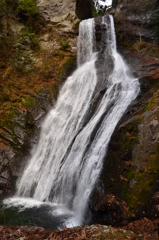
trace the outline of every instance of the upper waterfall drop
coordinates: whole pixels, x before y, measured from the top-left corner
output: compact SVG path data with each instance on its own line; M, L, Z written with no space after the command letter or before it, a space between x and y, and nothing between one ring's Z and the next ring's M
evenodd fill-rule
M7 205L15 205L20 203L26 206L29 201L28 198L32 198L32 200L54 204L60 208L64 206L64 212L71 211L71 215L65 220L65 224L74 226L83 224L85 221L85 213L87 209L89 197L94 187L96 181L101 171L108 146L111 137L117 124L123 115L129 105L136 97L139 91L139 86L138 79L131 76L130 71L128 67L123 59L116 49L116 41L114 25L112 16L108 17L103 17L102 23L105 27L107 31L106 46L105 54L109 55L113 63L113 70L109 77L105 80L107 88L102 98L91 117L87 122L86 120L92 103L94 98L97 84L97 75L95 65L97 57L97 53L95 53L95 34L94 19L89 19L81 22L79 30L78 51L78 69L67 80L61 90L56 105L50 112L43 123L40 138L38 145L34 150L31 158L22 176L17 185L17 190L16 197L4 201Z
M95 6L97 9L98 11L98 7L102 7L100 6L104 7L106 6L107 7L111 7L112 5L112 0L94 0Z

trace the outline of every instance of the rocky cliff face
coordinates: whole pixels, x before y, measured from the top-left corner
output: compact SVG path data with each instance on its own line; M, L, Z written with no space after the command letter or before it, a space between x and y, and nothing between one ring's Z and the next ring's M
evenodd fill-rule
M103 170L94 190L90 203L90 207L95 218L101 223L117 225L125 224L129 221L147 216L146 217L154 219L158 218L159 212L159 191L159 154L158 150L159 140L159 110L158 103L159 97L158 93L159 85L159 55L157 43L157 37L149 26L149 21L155 13L155 7L159 1L152 1L146 2L141 0L136 2L132 1L114 1L114 9L110 11L115 14L115 18L118 46L118 50L124 57L132 70L133 74L139 78L141 89L139 96L133 104L129 108L118 125L111 139L107 155L104 162Z
M157 15L156 9L158 6L158 2L157 0L149 1L142 0L138 1L137 0L131 1L123 0L119 0L113 3L116 7L114 11L115 11L115 15L116 23L119 23L117 29L118 33L122 35L126 35L128 40L131 42L134 42L138 40L143 41L155 42L156 41L155 36L155 32L152 26L152 20L155 16L156 13Z

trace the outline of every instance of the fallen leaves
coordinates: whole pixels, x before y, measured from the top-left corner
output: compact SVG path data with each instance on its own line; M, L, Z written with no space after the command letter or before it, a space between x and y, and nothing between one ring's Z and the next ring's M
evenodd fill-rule
M0 239L3 240L13 240L17 239L34 240L41 240L45 239L52 240L57 240L59 239L66 240L70 239L75 240L80 240L89 239L93 232L91 231L87 231L86 233L86 230L79 227L71 229L65 227L63 230L54 231L48 230L38 227L28 227L22 226L18 227L8 226L0 226Z
M157 228L158 230L158 222L152 221L145 218L140 220L132 222L125 227L125 229L117 228L109 226L96 225L77 227L70 229L65 227L64 229L60 230L53 231L44 229L39 227L31 227L23 226L19 227L7 226L0 226L0 239L3 240L60 240L81 240L90 239L95 240L104 239L111 240L109 239L123 240L127 239L132 240L136 240L138 239L143 240L158 239ZM134 230L131 233L130 230Z
M150 220L145 217L146 218L143 218L139 220L134 221L130 223L125 227L123 227L127 230L133 231L134 232L138 234L142 234L143 236L143 237L147 235L150 237L147 239L158 239L159 222L159 220L158 219L153 221Z

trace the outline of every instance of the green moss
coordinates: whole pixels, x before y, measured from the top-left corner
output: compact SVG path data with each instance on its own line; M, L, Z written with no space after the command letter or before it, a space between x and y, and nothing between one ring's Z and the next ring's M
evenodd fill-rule
M0 97L1 102L2 101L8 101L10 96L10 91L8 87L7 86L3 86L2 92L1 93L3 92L3 95L2 93Z
M21 38L17 40L19 41L17 42L22 42L23 41L25 37L29 37L29 38L34 46L38 45L37 44L38 37L36 33L32 30L33 29L29 27L25 27L22 29Z
M145 108L143 110L143 112L148 111L150 111L159 106L159 97L158 86L158 81L156 81L157 83L154 83L153 90L153 95L149 101L147 103L146 101Z
M121 139L120 140L119 147L120 145L120 154L123 155L127 153L127 151L133 150L136 143L137 144L139 141L139 137L137 132L138 130L137 131L137 126L140 120L139 120L134 123L136 124L128 124L124 131L124 133Z
M59 80L66 77L68 74L68 72L71 68L72 70L72 66L74 69L75 58L73 57L67 57L65 61L59 70L59 72L57 74L57 80Z
M140 209L146 204L150 196L150 194L157 181L157 176L159 172L159 163L158 165L159 158L158 154L154 154L148 157L150 158L144 162L144 167L136 168L136 162L129 163L129 168L123 165L123 169L125 169L122 174L122 175L127 181L119 180L121 182L120 189L120 195L121 199L127 202L130 208L128 215L131 217L132 213L136 213L140 206ZM125 127L120 139L118 148L118 152L117 156L118 156L125 161L131 161L131 155L137 144L139 143L138 124L144 120L140 117L136 122L130 123ZM143 159L139 159L139 162L142 163Z
M25 108L29 108L35 105L35 99L29 96L24 97L26 98L22 98L22 101L23 105Z
M56 96L57 98L57 90L55 86L55 85L52 84L52 90L55 98Z
M145 205L150 198L150 194L153 188L156 184L157 178L158 180L159 169L159 165L158 163L159 159L159 155L157 154L152 154L149 156L150 158L148 161L144 163L144 167L140 171L135 168L135 166L132 166L127 176L128 182L128 183L123 182L122 187L121 196L129 205L131 209L130 208L130 213L133 212L137 212L140 205L140 211L142 206L143 209ZM133 184L130 188L129 184L131 183Z
M134 174L136 177L136 174L139 180L140 178L140 174L141 176L142 172L138 174L135 171L134 164L132 160L132 153L135 149L139 142L139 137L138 126L143 120L144 119L140 118L135 121L131 122L126 125L122 126L113 136L109 147L110 147L108 154L104 163L103 169L106 169L106 171L104 171L103 170L101 178L104 183L106 193L110 189L114 194L115 195L119 196L122 200L126 201L126 203L132 207L131 198L136 197L135 194L131 193L130 182L133 178L134 180ZM130 216L132 212L132 208L129 213L129 217ZM109 174L108 174L107 170L108 168L109 170ZM129 194L130 196L131 196L129 200Z
M3 209L3 206L1 202L0 208L1 206L0 215L0 224L2 225L23 226L32 226L36 225L34 221L35 221L31 215L32 214L26 214L28 213L24 211L22 212L15 211L17 210L13 208L11 209Z
M147 104L146 102L145 111L147 111L151 110L152 106L152 98Z

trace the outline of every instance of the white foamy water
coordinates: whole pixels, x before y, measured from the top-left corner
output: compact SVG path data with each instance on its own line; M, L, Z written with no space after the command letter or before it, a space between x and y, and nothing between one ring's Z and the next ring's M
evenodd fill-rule
M105 24L107 29L107 51L111 56L114 64L114 68L112 73L106 81L108 87L97 109L92 117L85 126L83 125L90 107L97 81L96 71L95 67L96 55L93 50L94 46L94 20L90 19L81 22L79 32L78 49L78 69L69 77L61 90L56 106L49 113L43 124L39 143L34 152L21 178L18 183L16 196L19 199L13 198L9 199L4 202L8 206L21 204L26 205L37 204L56 204L56 212L68 213L68 218L65 219L65 224L70 227L83 224L85 221L85 214L87 210L89 197L100 174L110 139L117 124L123 115L129 105L136 97L139 91L139 86L138 79L131 76L130 71L128 67L123 59L116 49L116 40L113 19L110 15L108 23L103 16L103 24ZM100 125L96 132L97 125Z
M100 4L98 5L101 6L106 7L104 6L110 7L112 4L112 0L94 0L95 4L96 7L96 4Z

